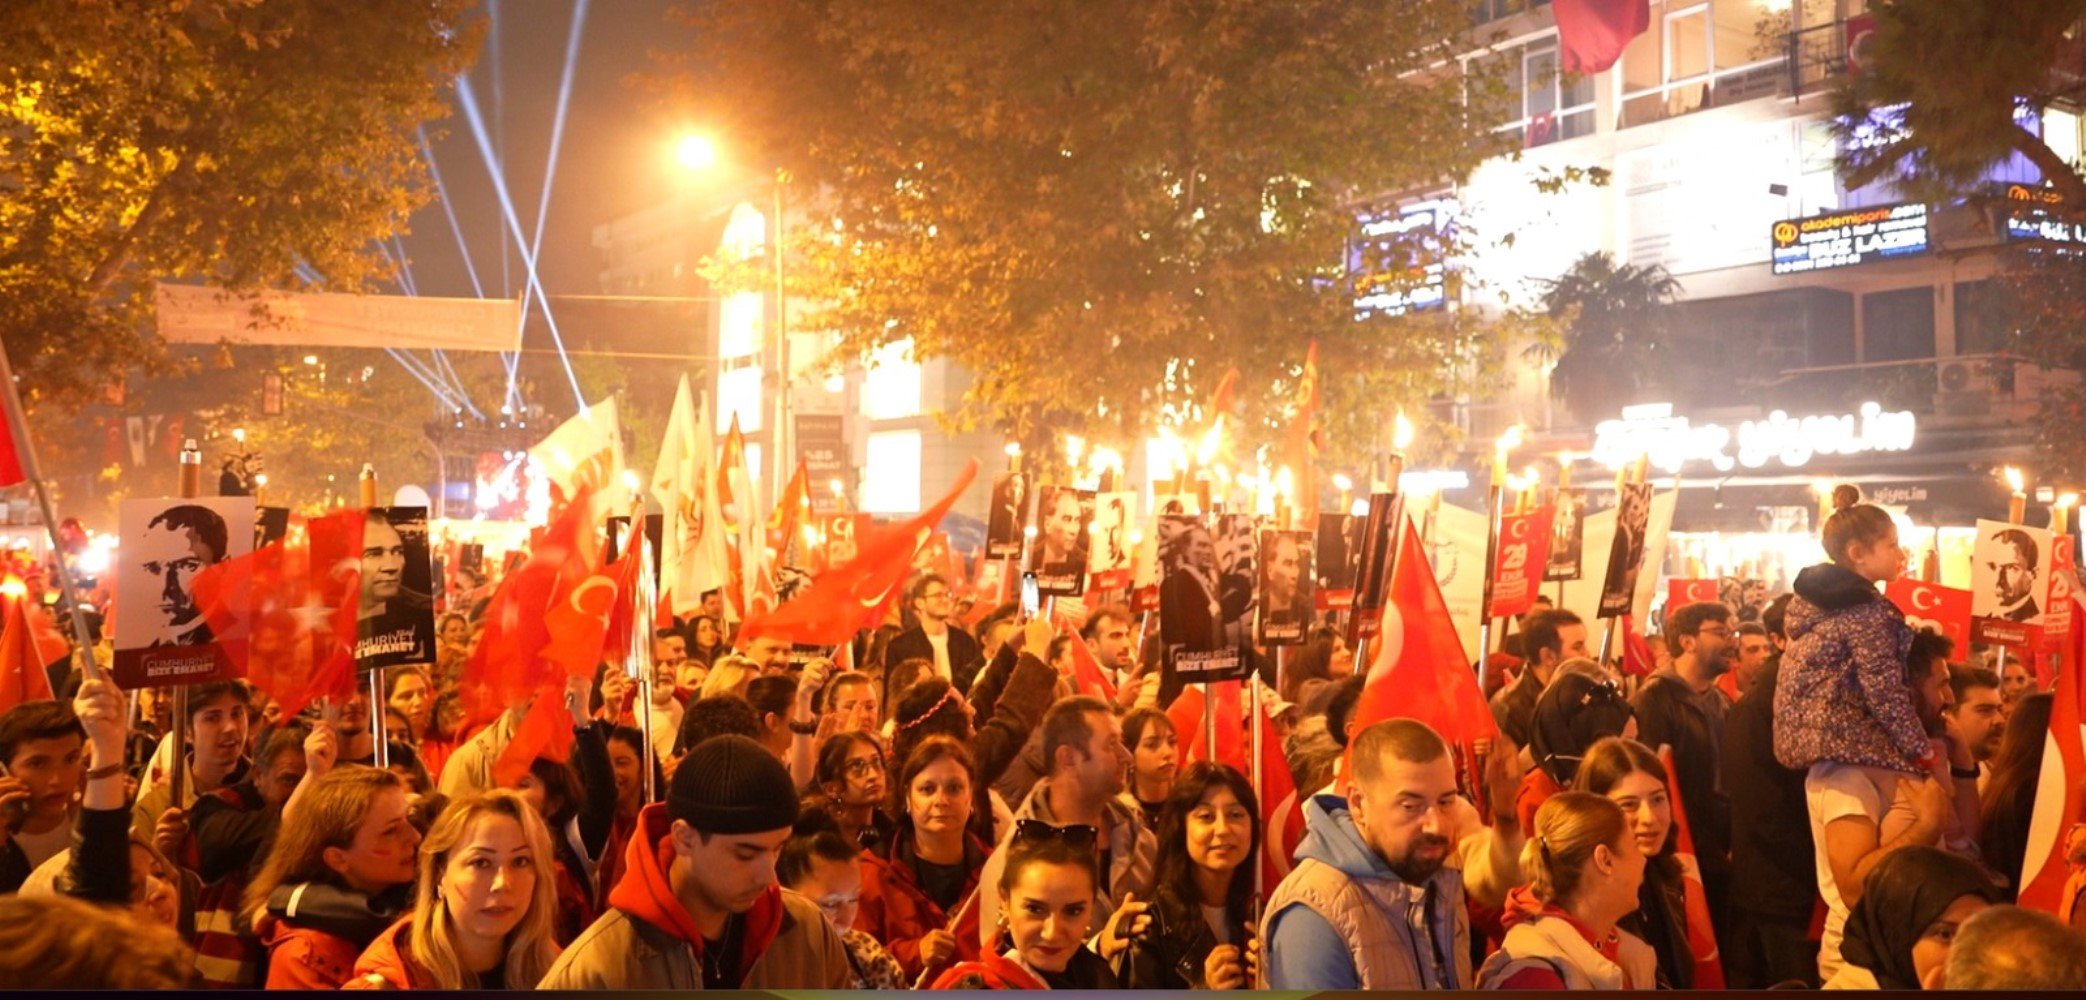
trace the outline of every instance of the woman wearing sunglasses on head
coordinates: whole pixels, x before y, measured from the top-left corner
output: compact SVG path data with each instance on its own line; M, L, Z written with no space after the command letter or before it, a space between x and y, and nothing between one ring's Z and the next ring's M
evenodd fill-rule
M887 846L862 853L862 898L855 926L886 945L905 971L909 986L925 972L939 971L952 962L978 958L978 908L972 898L979 889L979 876L991 848L968 831L976 771L968 748L954 739L938 735L916 745L898 773L899 783L894 793L901 824Z
M942 974L932 986L937 990L1015 989L1114 989L1119 983L1105 960L1084 946L1097 914L1094 899L1098 883L1094 828L1083 826L1054 827L1034 819L1019 821L1006 849L1008 856L996 889L1000 899L1001 929L999 940L1005 951L984 953L978 960L962 962Z
M1251 989L1257 977L1260 949L1252 920L1251 893L1262 826L1249 780L1228 765L1197 761L1176 780L1159 814L1152 922L1147 932L1131 942L1125 986L1142 989Z

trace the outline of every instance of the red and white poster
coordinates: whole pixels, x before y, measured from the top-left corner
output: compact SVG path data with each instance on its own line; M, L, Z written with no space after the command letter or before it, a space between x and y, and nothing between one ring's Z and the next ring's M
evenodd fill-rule
M1544 578L1552 532L1553 507L1545 505L1527 513L1506 515L1501 518L1497 560L1487 617L1494 618L1519 616L1532 608L1535 596Z
M1940 632L1953 642L1958 660L1969 653L1972 596L1970 591L1952 588L1909 578L1900 578L1889 582L1884 593L1906 616L1907 624L1915 629L1926 627Z

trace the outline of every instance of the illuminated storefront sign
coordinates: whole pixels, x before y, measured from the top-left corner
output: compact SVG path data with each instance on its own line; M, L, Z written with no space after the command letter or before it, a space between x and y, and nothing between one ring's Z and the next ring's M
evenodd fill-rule
M1377 311L1389 315L1442 308L1446 302L1445 257L1452 236L1457 203L1450 199L1431 199L1402 206L1384 214L1363 216L1359 221L1359 234L1348 246L1348 269L1354 293L1353 304L1357 320Z
M2010 183L2003 192L2007 203L2006 226L2007 238L2012 241L2038 241L2061 244L2086 244L2086 223L2052 216L2064 202L2054 190Z
M1871 401L1852 414L1793 417L1777 409L1762 419L1743 421L1734 428L1720 424L1691 422L1687 417L1673 415L1672 404L1664 403L1625 407L1620 418L1597 424L1592 458L1611 468L1621 468L1648 454L1651 465L1668 473L1678 473L1690 462L1706 463L1721 473L1740 467L1756 470L1772 463L1787 468L1805 467L1815 455L1852 455L1870 452L1910 450L1914 442L1917 418L1910 412L1887 412Z
M1835 212L1806 218L1776 222L1772 228L1772 271L1779 276L1848 266L1926 252L1929 248L1928 213L1925 204L1902 204Z

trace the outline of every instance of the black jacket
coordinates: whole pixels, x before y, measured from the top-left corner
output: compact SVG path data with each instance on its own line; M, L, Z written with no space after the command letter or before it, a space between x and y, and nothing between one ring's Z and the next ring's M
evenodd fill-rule
M1694 690L1677 677L1663 674L1651 677L1632 702L1639 728L1638 740L1650 748L1671 745L1679 795L1686 814L1706 886L1715 882L1727 870L1731 823L1729 805L1719 787L1721 733L1711 732L1716 722L1696 703Z
M1731 809L1731 864L1743 877L1733 879L1729 889L1729 904L1748 913L1789 922L1808 923L1818 894L1814 847L1805 792L1805 771L1783 767L1775 758L1773 746L1773 703L1780 667L1779 657L1769 663L1728 714L1723 753L1723 778Z
M947 649L952 683L958 690L968 694L975 679L983 665L980 647L977 640L959 626L952 623L948 625ZM923 628L914 626L895 637L887 648L883 659L887 673L905 660L915 658L934 660L934 650Z
M1170 897L1162 895L1154 900L1149 912L1153 920L1145 932L1132 941L1121 987L1127 989L1208 989L1204 979L1204 967L1209 955L1220 943L1199 910L1181 905ZM1241 923L1231 929L1234 942L1243 948L1246 941L1245 929Z

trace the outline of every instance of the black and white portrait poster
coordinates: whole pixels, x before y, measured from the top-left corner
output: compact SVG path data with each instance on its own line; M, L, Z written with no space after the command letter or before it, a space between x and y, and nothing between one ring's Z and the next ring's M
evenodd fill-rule
M1199 516L1202 512L1198 495L1192 492L1182 493L1172 493L1156 492L1155 486L1155 513L1164 516Z
M1556 496L1549 553L1543 579L1547 582L1579 580L1582 574L1586 496L1584 489L1569 488L1557 491Z
M1027 520L1026 511L1028 497L1027 478L1022 472L1008 471L1000 474L993 480L987 526L986 555L989 559L1018 558L1022 553Z
M1316 581L1315 600L1319 610L1342 610L1351 606L1363 547L1360 536L1364 522L1364 518L1342 513L1321 513L1318 518L1313 565Z
M358 669L367 670L406 664L432 664L436 655L427 508L421 507L387 507L367 510L361 556L356 658Z
M1260 579L1257 624L1260 643L1265 646L1297 645L1303 642L1313 620L1315 611L1312 536L1311 532L1290 530L1265 530L1260 533L1259 572Z
M1136 551L1132 540L1136 525L1137 494L1133 492L1109 492L1096 495L1093 511L1088 571L1098 589L1119 589L1129 584Z
M114 678L123 689L191 685L230 676L232 662L209 625L193 589L195 577L207 567L252 551L256 514L251 497L214 497L190 499L140 499L123 501L119 509L119 540L114 622ZM230 596L236 608L243 594Z
M1386 600L1392 559L1399 530L1405 519L1401 493L1373 493L1369 500L1369 509L1359 537L1361 552L1356 560L1357 572L1350 624L1350 643L1359 636L1370 634L1380 625L1380 613Z
M1977 521L1971 578L1972 615L1971 642L2017 646L2030 644L2039 638L2049 604L2050 557L2053 547L2052 532L1995 521Z
M1219 568L1217 541L1207 522L1198 516L1162 515L1159 520L1161 578L1159 606L1164 669L1176 673L1182 682L1203 682L1241 677L1245 668L1233 626L1245 617L1252 596L1230 594ZM1237 606L1227 603L1228 596Z
M1040 489L1037 510L1037 535L1030 554L1030 571L1036 574L1039 592L1044 595L1075 596L1084 592L1089 556L1089 527L1094 515L1095 494L1090 491L1061 486L1047 486Z
M1614 618L1630 613L1640 570L1645 556L1646 534L1649 522L1652 491L1650 484L1624 484L1619 492L1616 527L1598 609L1598 618Z

